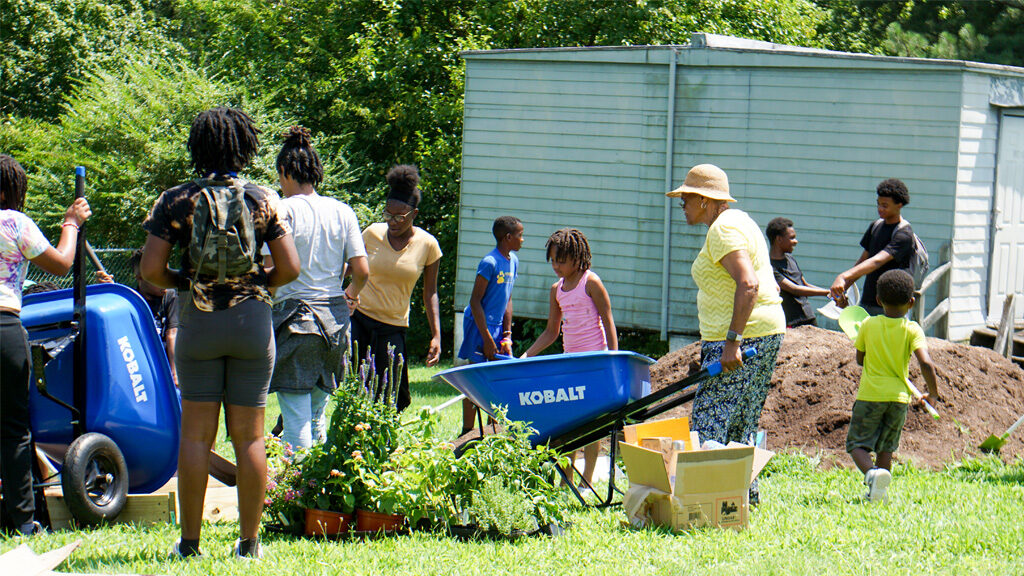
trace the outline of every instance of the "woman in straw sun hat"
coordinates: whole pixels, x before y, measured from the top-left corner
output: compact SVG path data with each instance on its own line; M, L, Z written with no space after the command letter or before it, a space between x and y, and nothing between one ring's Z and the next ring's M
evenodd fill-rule
M701 361L704 366L720 359L724 369L723 373L704 382L699 389L693 404L692 425L702 440L749 442L756 432L785 328L785 318L778 289L770 263L768 246L758 224L744 212L729 206L736 200L730 195L727 174L715 165L702 164L692 168L681 186L666 194L670 197L680 197L687 224L692 225L702 224L708 227L706 239L691 267L691 273L698 288L697 307L701 338ZM744 363L740 345L756 348L758 354ZM757 483L751 486L751 503L758 500Z

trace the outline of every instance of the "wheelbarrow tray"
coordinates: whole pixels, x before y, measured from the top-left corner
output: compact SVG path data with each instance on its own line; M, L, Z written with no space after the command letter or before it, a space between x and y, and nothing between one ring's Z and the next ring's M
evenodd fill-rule
M101 433L111 438L122 452L128 469L129 492L150 493L164 485L175 474L180 436L180 401L171 376L163 343L157 334L152 314L146 302L133 290L117 283L87 286L86 314L87 344L84 431ZM68 409L40 395L33 376L29 404L33 436L38 447L60 465L74 437L71 414ZM32 341L67 336L73 315L73 292L69 289L25 296L21 319ZM73 405L73 346L67 346L45 367L48 393Z
M650 366L655 361L638 353L623 351L600 351L542 356L526 359L501 360L457 367L435 374L434 379L450 384L491 415L495 406L506 406L508 419L528 422L538 432L531 440L539 444L607 414L617 411L630 402L650 394Z

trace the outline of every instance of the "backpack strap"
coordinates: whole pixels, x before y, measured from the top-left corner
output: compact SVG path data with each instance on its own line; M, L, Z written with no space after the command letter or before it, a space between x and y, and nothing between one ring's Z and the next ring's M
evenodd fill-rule
M218 205L217 223L219 230L226 230L233 226L241 217L243 213L242 205L245 201L245 195L244 184L233 178L228 178L227 185L235 192L226 212L220 213ZM227 236L221 233L218 237L218 278L217 282L222 284L226 281L227 253Z

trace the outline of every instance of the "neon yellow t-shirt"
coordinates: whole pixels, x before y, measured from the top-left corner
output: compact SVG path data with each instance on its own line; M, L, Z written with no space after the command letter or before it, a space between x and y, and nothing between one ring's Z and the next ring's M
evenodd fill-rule
M911 397L906 382L909 375L909 360L914 351L920 348L927 348L926 337L920 325L905 318L892 318L884 316L873 316L862 323L855 344L856 349L865 353L862 375L856 399L865 401L909 403Z
M720 214L709 228L706 239L691 268L691 273L698 288L697 305L701 337L704 341L720 341L725 339L732 317L736 283L720 262L723 257L736 250L745 250L751 261L758 279L759 288L754 307L742 333L745 338L753 338L785 333L785 316L781 305L782 299L771 267L768 247L759 227L745 212L735 209L729 209Z
M368 280L360 295L359 311L378 321L395 326L408 326L411 294L425 267L438 261L443 254L435 237L419 227L413 227L413 236L402 250L394 251L386 237L387 223L375 223L364 229L363 236L370 272Z

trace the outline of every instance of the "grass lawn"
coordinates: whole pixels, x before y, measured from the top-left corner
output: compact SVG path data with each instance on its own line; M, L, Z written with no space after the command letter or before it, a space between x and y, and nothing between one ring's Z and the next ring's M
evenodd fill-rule
M858 499L863 490L857 474L843 469L820 470L815 459L801 454L786 454L776 457L761 476L762 505L753 510L749 528L741 533L709 529L678 535L659 530L636 530L622 525L624 517L620 510L577 510L573 516L574 525L562 536L524 539L515 543L467 542L423 533L375 541L325 542L265 534L266 559L258 563L235 562L230 553L238 529L232 522L204 527L204 559L187 562L167 561L167 550L178 534L175 526L122 526L45 535L26 541L39 553L81 538L83 545L60 570L81 572L206 575L309 574L674 574L692 571L737 574L1024 574L1024 459L1007 466L995 459L968 461L940 472L925 472L906 467L896 468L888 505L866 505ZM428 380L435 369L414 369L414 406L438 405L455 393ZM442 417L454 436L461 423L459 406L451 406ZM24 539L0 539L0 552L8 551ZM276 419L276 404L268 410L268 430ZM217 450L230 455L232 450L221 442Z

